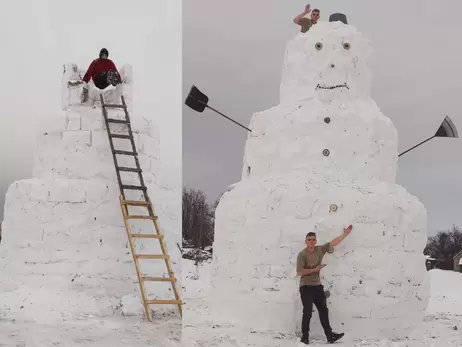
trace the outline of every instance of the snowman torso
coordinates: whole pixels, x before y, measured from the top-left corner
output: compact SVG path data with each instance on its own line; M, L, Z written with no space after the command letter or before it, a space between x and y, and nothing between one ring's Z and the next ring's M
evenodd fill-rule
M243 178L253 178L295 171L311 172L315 176L322 176L332 181L346 182L351 179L356 181L376 179L389 182L395 182L397 159L397 133L391 121L381 113L376 104L371 100L351 100L326 102L318 99L309 99L281 105L255 115L251 122L252 132L247 140L244 159Z

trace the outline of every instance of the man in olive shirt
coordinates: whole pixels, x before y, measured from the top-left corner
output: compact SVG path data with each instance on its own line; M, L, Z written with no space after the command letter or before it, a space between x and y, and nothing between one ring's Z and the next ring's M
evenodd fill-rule
M308 31L311 27L312 25L316 24L319 19L320 15L320 10L318 9L314 9L312 10L310 18L304 17L311 11L310 8L310 4L309 4L305 6L305 11L300 14L296 17L293 19L294 23L300 25L301 27L301 32L304 33Z
M326 265L321 263L326 252L331 252L335 246L341 242L352 230L352 224L345 229L342 235L325 244L319 246L315 245L317 241L315 232L309 232L306 236L305 242L306 246L297 256L297 273L300 277L300 293L303 306L302 329L302 335L301 342L309 345L309 329L313 308L313 302L318 311L321 323L329 343L333 343L344 336L344 332L339 334L332 331L329 321L327 303L323 285L321 284L319 271Z

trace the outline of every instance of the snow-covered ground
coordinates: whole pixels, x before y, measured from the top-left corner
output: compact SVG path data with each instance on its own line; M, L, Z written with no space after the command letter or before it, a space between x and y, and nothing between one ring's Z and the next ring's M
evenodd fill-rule
M182 266L183 282L184 310L183 329L179 317L154 316L153 323L145 322L140 316L130 317L84 317L74 320L64 321L60 324L38 324L31 322L16 322L5 320L0 311L0 347L101 347L139 347L148 346L177 347L181 346L192 347L229 347L233 346L238 347L282 347L299 346L298 338L294 336L285 336L274 332L267 333L246 331L235 327L231 324L227 326L218 326L214 324L214 317L208 316L206 299L209 295L210 285L210 262L196 268L193 261L183 260ZM425 320L419 329L406 341L350 341L347 336L336 344L347 347L462 347L462 273L438 270L431 270L432 294ZM312 346L323 346L326 341L313 341ZM178 342L183 339L182 345Z
M111 317L107 318L95 317L86 317L79 320L64 321L60 324L42 324L8 321L3 319L0 311L0 347L129 347L157 346L168 347L178 346L181 338L181 321L179 317L153 317L153 323L145 322L140 316L132 317Z
M210 262L196 267L193 261L183 259L182 266L184 308L182 337L184 345L194 347L198 346L211 347L215 346L226 347L230 346L243 347L251 346L260 347L279 347L300 346L299 339L294 335L285 336L276 332L245 331L232 325L220 326L214 324L214 318L207 313L210 284ZM434 269L429 272L432 289L431 297L424 321L408 340L402 341L349 341L347 331L344 338L335 344L347 347L371 346L384 347L462 347L462 273ZM310 345L319 346L327 344L323 341L312 341ZM317 316L316 310L313 317Z

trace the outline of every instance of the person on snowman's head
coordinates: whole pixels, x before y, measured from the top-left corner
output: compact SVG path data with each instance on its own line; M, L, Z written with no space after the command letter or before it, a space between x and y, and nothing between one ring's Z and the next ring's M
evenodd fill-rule
M293 21L296 24L301 26L301 32L304 33L308 31L311 27L313 25L317 23L320 17L320 10L316 8L311 11L311 9L310 4L307 4L304 11L295 17ZM311 12L311 14L310 18L304 16Z
M119 73L113 61L108 58L109 54L107 48L102 48L99 54L99 58L93 60L84 76L82 80L87 83L92 79L96 87L100 89L104 89L110 85L116 86L119 83L121 83L121 78Z

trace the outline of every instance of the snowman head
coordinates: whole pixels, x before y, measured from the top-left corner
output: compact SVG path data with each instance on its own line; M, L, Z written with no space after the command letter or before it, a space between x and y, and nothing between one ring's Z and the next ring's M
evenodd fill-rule
M281 88L281 102L294 101L311 98L317 98L325 100L332 100L342 98L355 99L368 97L370 89L370 74L367 62L372 50L368 40L352 26L338 21L336 22L319 22L311 27L308 32L299 34L288 46L285 59Z

